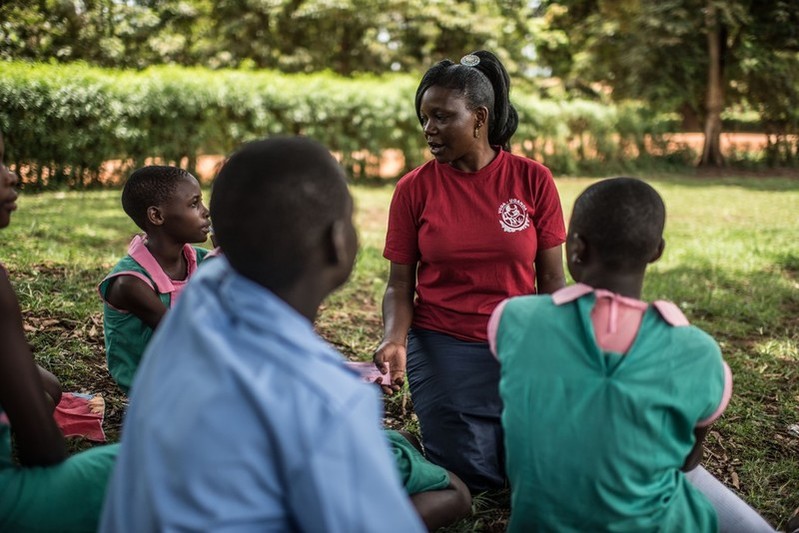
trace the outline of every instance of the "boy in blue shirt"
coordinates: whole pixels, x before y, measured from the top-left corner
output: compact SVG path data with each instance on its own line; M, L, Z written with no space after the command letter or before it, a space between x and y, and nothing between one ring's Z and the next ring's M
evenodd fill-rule
M135 383L123 431L122 450L109 490L100 531L206 530L247 531L420 531L424 529L400 481L380 424L381 407L376 387L364 383L348 369L342 357L314 333L313 321L322 300L349 277L358 245L352 218L353 205L342 170L323 145L301 138L279 138L248 144L228 160L216 179L211 205L216 237L226 254L200 271L153 336Z

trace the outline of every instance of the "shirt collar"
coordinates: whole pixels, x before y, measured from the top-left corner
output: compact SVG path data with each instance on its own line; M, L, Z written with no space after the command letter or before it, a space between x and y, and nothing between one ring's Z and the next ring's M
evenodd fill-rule
M597 298L607 297L615 299L629 306L645 309L649 306L647 303L639 300L622 296L603 289L597 289L582 283L576 283L576 284L563 288L552 294L552 298L554 303L559 306L576 300L590 293L595 293ZM672 326L688 326L689 322L683 313L674 303L663 300L658 300L652 304L664 320Z
M158 292L162 294L175 292L176 288L172 280L163 270L160 265L151 253L147 247L145 238L141 235L136 235L131 242L128 249L128 254L140 265L145 269L152 279L156 286ZM197 268L197 261L196 252L192 246L188 244L184 244L183 253L187 261L187 274L186 279L190 278Z

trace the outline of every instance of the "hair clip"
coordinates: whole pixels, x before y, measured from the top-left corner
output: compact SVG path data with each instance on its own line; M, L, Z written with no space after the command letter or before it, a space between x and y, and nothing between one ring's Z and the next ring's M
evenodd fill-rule
M480 62L480 58L473 54L467 54L461 58L460 63L465 66L472 67L477 66Z

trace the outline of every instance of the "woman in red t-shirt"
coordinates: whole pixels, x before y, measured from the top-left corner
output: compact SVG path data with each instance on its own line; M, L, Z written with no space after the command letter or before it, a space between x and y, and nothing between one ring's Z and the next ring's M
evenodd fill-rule
M539 163L509 153L510 140L518 124L518 115L509 101L509 76L500 61L491 52L479 51L461 58L460 65L447 60L435 64L423 77L416 94L416 111L434 159L405 175L397 185L391 205L384 257L391 262L389 279L383 302L384 337L373 358L383 373L389 363L392 385L384 389L389 393L400 389L407 371L414 407L420 421L423 443L430 459L460 476L473 491L504 486L505 479L500 418L502 406L498 395L499 367L488 348L486 329L489 316L498 302L515 295L553 292L565 285L561 248L566 236L561 205L550 171Z

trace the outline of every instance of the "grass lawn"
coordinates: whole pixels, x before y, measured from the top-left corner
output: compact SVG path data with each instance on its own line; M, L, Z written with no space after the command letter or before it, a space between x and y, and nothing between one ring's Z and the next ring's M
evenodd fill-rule
M644 292L647 299L671 299L682 307L689 319L712 334L719 342L735 377L734 397L726 413L713 428L706 444L705 466L779 527L799 503L799 180L784 178L697 178L666 176L651 180L667 204L666 251L662 260L652 266ZM107 401L106 430L110 440L117 440L125 401L106 372L103 347L101 304L95 286L122 255L136 228L120 209L118 191L22 194L11 226L0 233L0 259L6 264L20 300L28 336L38 362L60 377L65 391L101 392ZM361 249L352 280L325 303L318 319L318 331L351 359L368 360L381 337L380 301L387 277L387 263L381 256L391 187L354 187ZM476 497L474 517L451 529L455 531L501 531L507 518L507 494L497 493ZM387 399L386 425L419 430L407 395ZM567 218L574 199L593 179L565 178L557 180ZM90 444L75 440L74 450Z

